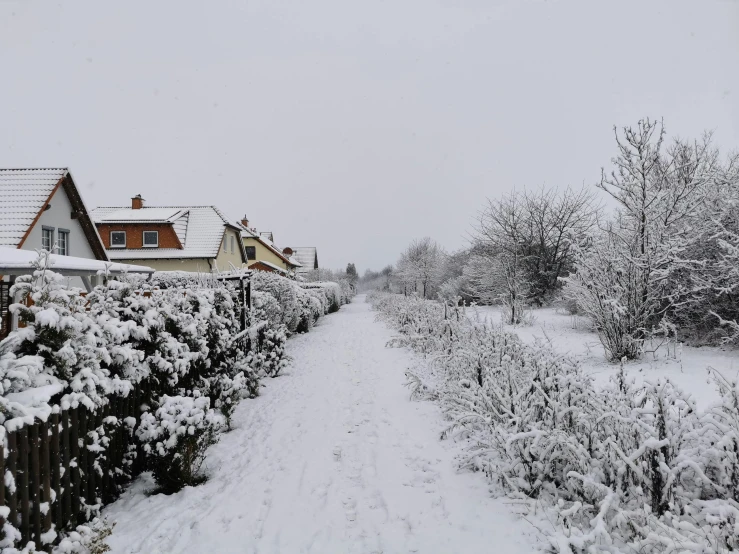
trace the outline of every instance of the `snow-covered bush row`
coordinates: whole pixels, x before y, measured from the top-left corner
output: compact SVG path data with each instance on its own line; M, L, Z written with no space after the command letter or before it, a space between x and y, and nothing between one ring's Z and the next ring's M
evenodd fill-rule
M304 317L309 323L301 331L307 331L320 316L329 311L329 305L288 279L254 276L253 305L247 316L251 331L243 333L239 286L210 278L183 274L156 274L149 282L133 276L109 280L85 296L80 290L66 288L65 279L46 268L43 254L33 275L19 277L11 292L24 300L10 308L23 325L0 343L0 422L9 432L33 422L34 418L46 421L52 412L82 405L93 412L108 404L113 396L126 397L135 389L146 411L137 418L106 417L102 425L87 434L88 450L103 461L112 431L124 426L133 443L121 467L112 468L117 478L131 476L132 457L136 456L135 442L143 447L146 468L153 470L160 487L167 492L197 482L199 462L219 431L229 424L231 414L239 399L256 396L261 378L277 375L286 364L285 345L289 331L286 322L296 330ZM12 548L20 535L6 532L4 547ZM338 285L327 285L317 292L338 289Z
M439 400L452 423L444 435L468 441L468 455L462 465L484 472L508 494L540 501L549 511L556 528L549 537L552 551L561 553L640 552L716 554L739 549L739 388L712 370L722 401L700 413L691 398L666 380L635 386L622 371L605 389L598 389L574 361L556 354L547 345L526 345L502 328L475 324L454 308L412 297L375 293L369 299L385 321L401 333L394 343L408 346L427 356L431 374L408 374L414 396Z

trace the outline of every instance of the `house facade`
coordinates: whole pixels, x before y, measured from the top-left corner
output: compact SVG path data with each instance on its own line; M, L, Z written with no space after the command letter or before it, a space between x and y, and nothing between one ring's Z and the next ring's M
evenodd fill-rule
M0 169L0 248L27 251L35 257L35 250L45 249L61 257L107 262L108 258L100 237L70 173L67 168L32 168L28 169ZM17 275L29 274L33 270L29 267L6 268L0 271L0 338L6 335L12 325L9 307L11 303L10 289ZM96 277L92 276L87 280L73 274L66 274L67 286L89 289L92 283L96 283Z
M68 169L64 168L45 168L41 169L0 169L0 246L28 250L45 249L56 254L107 261L106 251L94 224Z
M146 206L143 198L139 195L131 199L131 207L98 207L91 214L110 260L150 266L159 271L180 271L206 273L225 271L246 266L247 261L241 238L241 230L233 224L214 206Z
M294 275L300 264L295 260L284 254L274 243L274 236L272 232L258 232L249 226L249 221L245 218L238 223L242 242L244 246L249 268L257 270L276 272L287 276Z

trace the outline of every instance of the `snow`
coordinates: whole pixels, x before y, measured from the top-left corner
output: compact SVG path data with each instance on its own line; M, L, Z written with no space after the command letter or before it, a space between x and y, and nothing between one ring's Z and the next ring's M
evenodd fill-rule
M706 369L712 367L730 379L739 377L739 352L730 348L677 346L677 358L673 356L674 347L670 344L669 353L664 345L653 354L648 352L641 360L626 363L625 368L628 376L635 378L637 382L654 381L659 378L668 378L676 385L695 399L700 409L704 409L720 398L715 386ZM534 321L530 326L506 327L516 333L524 342L532 343L538 339L550 343L559 353L571 355L581 363L585 371L593 376L597 384L603 385L618 371L619 365L607 361L601 344L596 333L592 330L584 317L569 315L555 308L542 308L531 311ZM468 311L468 316L499 325L501 308L497 306L479 306Z
M527 554L537 550L534 527L513 515L503 500L491 498L482 474L457 473L454 458L459 446L450 441L438 440L445 423L434 403L409 401L403 373L415 358L409 351L384 347L393 334L379 321L362 297L320 321L310 334L296 336L288 342L288 352L294 361L281 377L267 381L259 398L240 402L233 415L234 430L228 433L209 452L205 462L210 480L170 496L145 494L153 484L143 476L119 500L103 511L115 526L107 541L113 554L206 552L231 553L322 553L447 554L453 552Z
M56 272L68 274L94 274L101 270L114 274L129 272L134 273L153 273L154 269L145 266L108 262L99 260L54 254L49 254L50 269ZM0 274L4 273L11 274L15 271L21 271L29 273L34 271L33 263L37 261L40 256L34 251L29 251L12 248L0 247Z
M59 182L69 171L64 168L48 168L46 169L0 169L0 245L16 248L21 241L24 235Z
M184 258L216 258L222 245L225 226L235 226L214 206L158 206L156 207L145 207L136 210L119 207L99 207L91 211L91 216L95 222L106 221L114 214L119 222L123 214L130 211L130 223L136 223L136 217L147 219L146 214L153 211L157 219L170 214L167 219L173 226L184 248L180 249L149 248L145 249L106 249L109 258L118 260L129 259ZM139 211L143 215L137 215Z
M133 222L170 222L182 215L184 210L173 207L165 208L144 208L140 209L126 208L118 209L112 212L106 213L105 208L94 210L91 215L96 223Z

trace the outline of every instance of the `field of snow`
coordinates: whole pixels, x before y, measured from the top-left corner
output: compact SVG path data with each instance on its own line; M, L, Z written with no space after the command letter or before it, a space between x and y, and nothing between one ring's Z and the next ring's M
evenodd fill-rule
M739 374L739 351L731 348L678 346L676 353L672 345L668 348L664 344L654 352L646 354L642 360L626 363L627 375L635 378L637 382L667 378L694 397L700 409L718 399L718 393L707 372L708 367L714 368L727 377L736 378ZM542 308L531 311L534 321L530 326L507 327L526 342L542 341L551 343L555 350L578 359L586 371L595 377L596 383L603 384L618 371L620 365L608 362L605 358L603 348L594 330L590 329L588 320L580 316L571 316L556 308ZM501 308L497 306L478 306L468 310L469 317L499 325L501 320Z
M394 334L379 321L362 296L323 319L311 333L290 339L287 350L294 362L279 378L267 380L260 398L242 401L234 413L234 430L228 433L207 454L208 481L197 487L189 487L173 495L146 495L154 486L144 475L116 502L103 512L116 527L107 541L113 554L204 553L346 554L351 553L420 554L481 553L529 554L538 550L533 526L514 515L505 500L491 498L484 475L456 472L455 456L460 446L438 438L445 424L436 404L409 401L404 372L414 361L414 355L406 349L388 349L385 345Z

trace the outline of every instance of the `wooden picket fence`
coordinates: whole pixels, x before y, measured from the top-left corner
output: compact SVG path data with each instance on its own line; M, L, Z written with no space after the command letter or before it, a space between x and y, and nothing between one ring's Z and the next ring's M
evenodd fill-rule
M21 533L23 544L33 539L38 550L51 550L51 544L43 544L42 536L53 528L58 532L72 529L90 519L89 506L108 504L117 498L123 486L143 469L143 452L138 451L136 456L129 456L130 464L123 472L125 454L136 445L133 436L134 428L125 424L126 418L134 418L138 424L141 413L141 406L149 398L149 387L144 384L130 392L127 397L111 396L106 406L94 412L82 406L52 413L46 422L37 420L32 424L7 433L8 448L5 459L0 455L0 475L5 475L4 486L0 486L0 506L6 506L9 520ZM90 449L91 442L88 433L100 427L104 421L108 443L103 452L97 453ZM5 522L0 513L0 530ZM117 423L107 420L111 416L116 417ZM12 481L7 478L7 472L13 477Z

